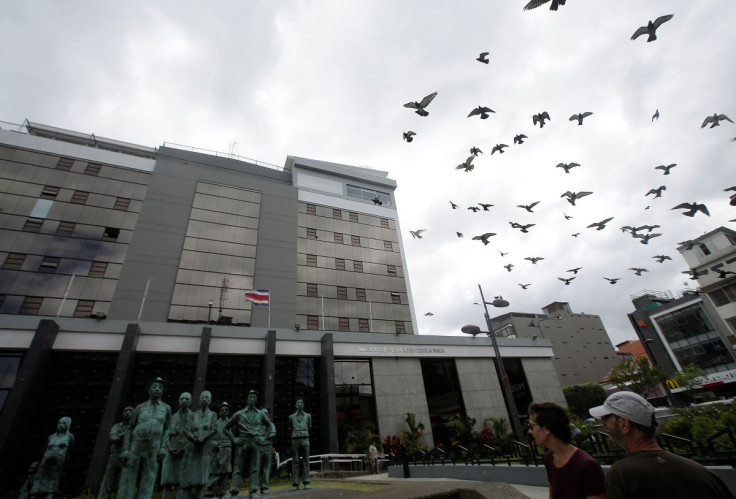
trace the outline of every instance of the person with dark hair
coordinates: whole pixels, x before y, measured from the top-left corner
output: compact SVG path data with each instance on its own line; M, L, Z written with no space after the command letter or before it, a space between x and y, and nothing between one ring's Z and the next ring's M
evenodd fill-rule
M531 403L528 410L529 414L528 430L537 445L550 449L544 456L544 462L550 486L550 499L604 499L605 476L601 467L589 454L571 444L572 436L569 418L564 408L552 402Z
M719 477L702 465L684 457L663 450L656 441L656 424L654 407L644 398L633 392L624 391L611 394L602 405L589 409L590 415L600 420L612 439L627 452L626 456L612 465L606 477L606 498L611 499L646 499L657 497L672 499L734 499L734 495Z

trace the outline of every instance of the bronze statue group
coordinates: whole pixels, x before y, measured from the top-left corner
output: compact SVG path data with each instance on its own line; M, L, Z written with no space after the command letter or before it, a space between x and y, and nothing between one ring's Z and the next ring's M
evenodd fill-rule
M268 493L273 456L279 457L272 445L277 429L271 420L268 408L256 408L257 392L252 389L248 394L246 407L231 415L227 401L222 403L217 414L210 408L212 397L209 391L201 391L197 411L191 411L192 395L187 392L180 394L178 410L173 414L170 406L161 400L166 382L159 377L148 383L149 399L135 407L124 407L122 421L114 425L109 432L110 454L97 499L116 497L120 499L149 499L153 494L160 466L160 485L164 499L217 497L224 498L229 490L231 497L238 497L242 477L248 479L250 498ZM75 439L69 431L71 419L64 417L59 420L57 432L48 437L48 443L43 459L29 468L29 477L21 492L21 497L51 499L57 491L66 454ZM295 412L289 416L289 430L292 441L292 488L297 491L301 482L305 490L310 488L309 467L309 434L312 422L310 414L304 412L304 401L298 397Z

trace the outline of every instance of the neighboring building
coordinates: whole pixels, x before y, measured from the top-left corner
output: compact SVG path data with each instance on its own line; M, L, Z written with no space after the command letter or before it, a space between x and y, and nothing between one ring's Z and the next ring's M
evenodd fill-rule
M625 360L632 361L642 357L649 358L643 345L640 340L627 340L616 345L617 354L622 361Z
M371 423L383 437L401 434L407 412L426 424L425 443L450 442L446 421L458 411L478 420L508 416L498 378L490 338L418 336L394 198L395 183L385 172L289 156L283 169L249 160L164 147L155 149L28 122L18 133L0 129L0 449L0 491L18 487L61 416L71 416L76 443L65 464L64 492L72 497L99 483L107 450L107 432L125 406L146 400L146 383L158 375L169 381L164 400L175 407L180 392L211 390L215 406L226 400L234 408L243 407L250 388L260 390L259 403L271 408L277 428L276 447L288 458L287 416L294 410L294 397L302 395L313 418L312 454L338 452L349 428ZM498 342L519 411L523 414L532 398L565 403L555 372L549 341L501 338ZM271 306L257 307L244 299L244 290L268 289Z
M597 381L607 376L610 369L620 362L601 320L598 315L573 313L568 303L562 302L553 302L542 309L545 314L518 313L514 312L492 318L492 324L497 335L503 337L542 339L550 341L554 352L554 364L561 386L565 386Z

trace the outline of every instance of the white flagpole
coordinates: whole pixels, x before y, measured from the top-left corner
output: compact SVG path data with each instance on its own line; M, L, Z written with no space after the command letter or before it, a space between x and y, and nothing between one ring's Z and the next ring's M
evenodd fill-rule
M271 299L270 290L269 292L268 311L268 326L269 330L271 326L271 312L270 305Z
M138 316L138 321L140 321L142 314L147 295L150 283L151 279L153 278L148 278L142 301Z
M60 305L56 315L58 317L60 316L62 309L63 306L67 298L67 296L72 284L75 277L75 275L73 272L70 279L67 287L64 294Z
M321 303L322 321L322 331L326 330L325 329L325 324L324 305L324 296L321 296Z
M369 301L369 315L370 331L368 332L373 332L372 313L372 303L373 302Z

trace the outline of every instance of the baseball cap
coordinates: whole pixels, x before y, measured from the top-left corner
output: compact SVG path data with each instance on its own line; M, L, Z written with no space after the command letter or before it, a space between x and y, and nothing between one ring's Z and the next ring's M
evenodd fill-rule
M622 391L610 395L601 406L594 407L589 410L590 415L598 419L604 416L611 414L628 419L628 420L646 427L652 427L654 422L654 415L655 409L648 401L636 393L628 391Z

